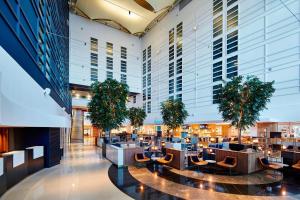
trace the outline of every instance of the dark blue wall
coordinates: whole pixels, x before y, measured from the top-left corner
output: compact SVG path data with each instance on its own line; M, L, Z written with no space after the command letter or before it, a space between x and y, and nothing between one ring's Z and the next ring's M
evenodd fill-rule
M9 131L9 138L11 144L9 148L9 151L18 150L23 150L28 147L35 146L44 146L45 167L51 167L60 163L61 156L60 141L60 129L58 128L10 128Z
M69 10L67 0L0 0L0 44L21 66L42 88L50 88L52 97L61 107L65 107L67 112L71 114L71 98L69 92L69 25L68 27Z

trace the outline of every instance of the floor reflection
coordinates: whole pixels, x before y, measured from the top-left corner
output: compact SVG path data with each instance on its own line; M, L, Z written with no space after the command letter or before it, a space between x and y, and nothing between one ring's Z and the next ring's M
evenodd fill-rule
M267 184L233 184L213 182L213 177L211 181L204 180L200 180L193 177L184 176L173 172L168 167L164 167L160 166L159 167L155 167L151 164L146 167L151 171L151 172L165 179L179 184L211 191L226 193L235 194L245 195L266 196L274 196L291 195L295 195L300 194L300 183L299 179L300 175L299 174L297 179L295 175L289 171L284 171L284 177L283 181L279 181ZM270 176L267 173L266 176ZM272 189L270 192L270 186ZM252 175L255 176L255 174Z
M181 199L181 198L159 191L141 183L131 176L131 175L128 170L128 168L119 168L115 165L111 165L108 172L109 177L112 182L122 191L131 197L135 199L153 199L158 200L156 199L169 200L176 200Z

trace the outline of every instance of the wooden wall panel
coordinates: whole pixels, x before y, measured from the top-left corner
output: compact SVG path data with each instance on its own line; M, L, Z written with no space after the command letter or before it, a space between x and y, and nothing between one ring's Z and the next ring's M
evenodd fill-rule
M0 151L1 153L9 151L8 150L8 129L6 128L0 128Z

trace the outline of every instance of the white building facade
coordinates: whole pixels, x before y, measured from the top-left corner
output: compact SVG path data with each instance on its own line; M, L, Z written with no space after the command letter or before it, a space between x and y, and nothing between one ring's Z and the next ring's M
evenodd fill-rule
M93 80L102 81L109 77L121 81L122 74L126 74L126 80L131 92L137 94L134 101L130 101L131 106L143 106L147 113L146 124L161 124L160 103L170 98L180 98L185 103L189 116L186 121L187 124L204 123L215 123L222 122L216 103L216 95L224 82L237 75L254 75L265 81L275 81L276 92L268 105L268 110L263 111L261 115L261 122L296 122L300 120L300 14L300 2L296 0L200 0L195 0L188 3L183 9L179 4L161 21L157 24L141 38L136 37L98 23L89 21L78 16L70 14L70 83L89 86ZM126 48L127 55L125 59L121 58L122 48ZM126 72L122 70L122 60L126 61L127 65ZM94 43L97 43L96 51L92 51ZM93 64L96 57L97 67ZM112 59L113 67L109 67Z

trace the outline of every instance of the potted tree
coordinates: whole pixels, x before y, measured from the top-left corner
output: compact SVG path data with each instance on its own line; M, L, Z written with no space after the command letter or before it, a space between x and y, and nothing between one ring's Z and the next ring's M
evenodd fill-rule
M174 99L170 99L165 101L161 104L161 111L163 122L163 124L167 126L167 131L169 135L169 131L172 130L173 133L175 129L181 126L184 122L188 115L188 113L185 109L185 105L184 104L181 100L177 99L173 100Z
M254 125L259 120L260 112L268 107L266 106L275 91L274 86L273 88L274 81L270 82L264 82L260 81L258 77L252 76L248 76L245 78L242 76L235 77L224 86L219 96L218 108L224 120L231 123L238 131L238 141L241 145L241 137L242 131Z
M110 132L111 130L119 127L125 119L127 115L127 110L126 105L128 92L128 88L127 84L121 83L112 79L108 79L102 83L96 82L91 85L92 96L91 100L88 104L88 110L89 112L88 117L91 121L92 125L96 127L105 131L105 141L110 143Z
M134 131L132 132L137 133L137 129L141 126L142 126L145 118L146 118L146 114L144 110L144 109L141 108L131 107L128 112L128 117L130 121L131 125L132 127L133 125Z

